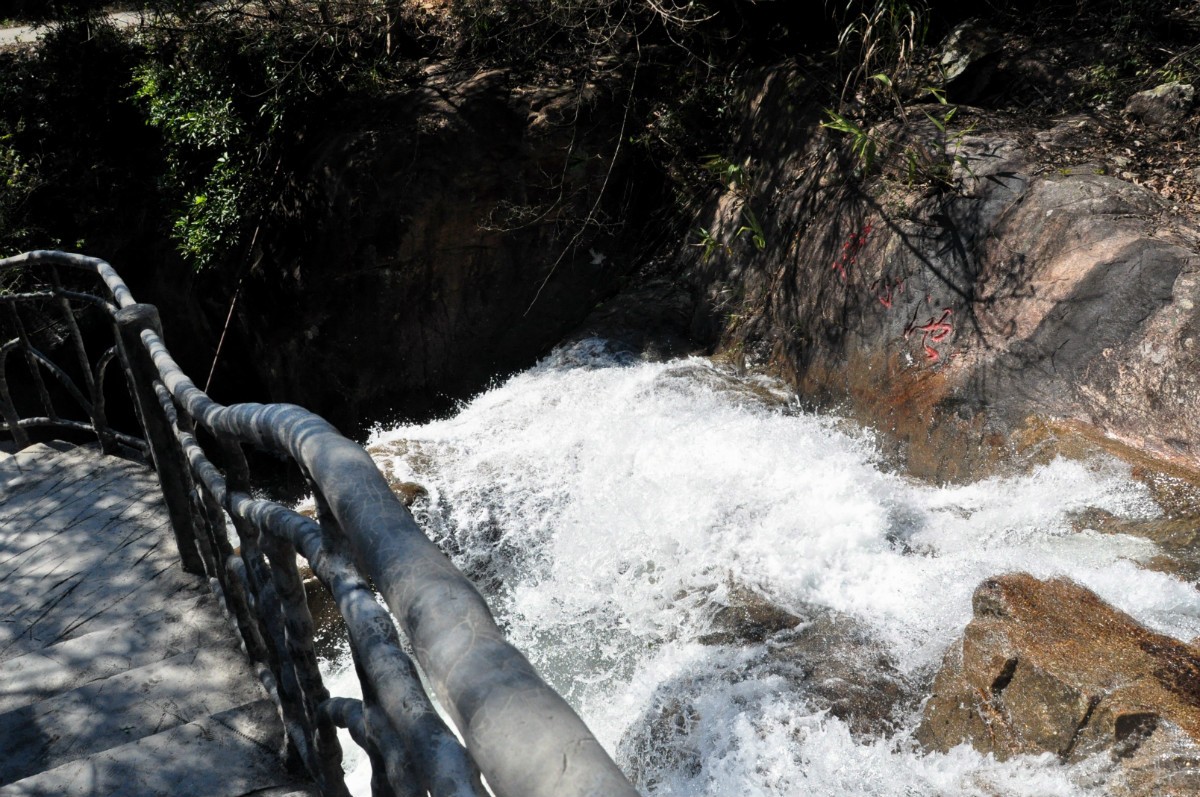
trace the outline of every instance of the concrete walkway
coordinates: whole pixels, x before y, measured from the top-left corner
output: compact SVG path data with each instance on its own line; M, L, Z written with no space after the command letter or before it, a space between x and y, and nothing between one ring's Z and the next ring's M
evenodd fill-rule
M41 39L48 29L48 26L21 25L0 28L0 48L31 45ZM107 20L115 27L121 29L136 26L142 22L144 11L128 11L126 12L115 12L107 15Z
M154 474L142 466L80 448L35 446L0 460L0 797L105 795L193 797L312 795L317 792L283 770L279 751L283 735L278 717L203 579L182 573Z

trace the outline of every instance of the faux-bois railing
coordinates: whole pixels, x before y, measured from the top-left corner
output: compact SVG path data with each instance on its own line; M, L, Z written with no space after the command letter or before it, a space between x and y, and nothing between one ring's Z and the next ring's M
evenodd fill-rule
M393 493L367 453L318 416L296 405L218 404L193 384L166 350L156 307L137 303L115 270L103 260L55 251L36 251L0 260L0 280L20 269L25 287L0 293L13 338L0 345L0 412L17 447L28 444L31 428L93 431L102 450L132 449L149 455L158 474L185 570L207 576L231 610L261 680L281 710L289 754L309 773L325 795L346 795L335 727L345 727L371 760L373 795L483 797L490 790L501 797L634 797L634 789L569 705L540 678L526 658L504 639L480 593L423 533ZM345 621L363 700L331 697L320 679L313 643L313 628L297 563L297 551L331 594ZM275 502L252 496L244 444L293 459L307 479L318 509L316 521ZM115 358L123 367L143 433L141 439L111 429L105 409L105 375ZM42 413L21 418L8 381L8 356L21 352L32 382L25 389L42 404ZM393 616L406 636L419 664L466 745L442 722L400 640ZM93 358L76 316L91 311L91 325L113 329L114 345ZM107 289L102 297L64 287L58 266L96 275ZM46 336L73 350L78 363L69 370L55 364L37 345ZM45 375L84 412L86 420L70 418L56 409ZM368 583L376 585L392 614L377 603ZM230 543L229 526L236 532L239 548ZM82 389L68 370L81 374Z

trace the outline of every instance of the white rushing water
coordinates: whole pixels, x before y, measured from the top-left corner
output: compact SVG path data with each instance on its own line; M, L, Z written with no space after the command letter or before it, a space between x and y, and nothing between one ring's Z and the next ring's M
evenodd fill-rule
M1056 460L1029 473L945 488L921 483L886 468L869 433L760 397L780 389L762 380L735 379L703 359L647 364L612 355L597 341L586 341L488 391L445 420L376 432L373 442L396 451L382 463L430 490L414 511L428 532L483 589L510 638L571 702L646 795L896 795L1079 795L1104 793L1093 764L1065 767L1050 757L1024 757L1000 764L963 746L945 754L922 754L911 739L919 718L919 697L903 704L889 733L856 733L771 656L779 644L706 644L718 607L746 589L803 619L832 614L872 636L893 660L895 677L926 691L943 653L970 620L972 591L988 575L1019 570L1043 577L1066 574L1156 630L1187 640L1200 635L1200 593L1190 584L1137 566L1157 553L1145 539L1072 530L1072 514L1091 506L1125 517L1155 516L1159 509L1121 463Z

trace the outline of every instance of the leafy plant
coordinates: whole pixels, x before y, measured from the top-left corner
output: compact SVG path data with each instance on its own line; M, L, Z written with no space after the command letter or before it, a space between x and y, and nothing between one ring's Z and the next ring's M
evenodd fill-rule
M700 241L692 245L702 248L701 257L703 262L707 262L713 253L719 249L724 251L726 254L730 254L730 248L726 245L720 242L708 229L698 227L697 231Z
M932 97L941 108L936 112L922 110L923 114L934 127L935 132L932 137L910 141L898 152L901 159L900 170L909 186L921 183L944 187L949 187L953 182L953 168L955 164L966 167L968 161L957 152L966 136L974 129L974 125L954 131L951 124L958 114L958 107L949 103L943 90L935 87L924 87L921 94ZM860 173L866 176L876 165L881 152L895 153L898 148L893 141L879 138L854 121L830 109L824 109L828 118L821 126L849 137L851 151L860 163ZM896 165L883 164L884 171L895 173ZM901 109L901 123L907 123L907 114ZM885 83L890 86L885 75L876 75Z
M244 233L243 219L252 211L253 200L248 194L253 178L243 151L246 123L234 106L232 82L222 68L185 58L152 60L141 65L134 73L135 96L146 107L150 124L161 130L166 144L168 171L166 178L169 191L178 197L179 206L172 227L179 250L196 269L203 269L230 256Z
M738 229L736 233L737 238L745 235L749 235L752 242L756 249L763 250L766 245L766 238L762 227L758 219L750 207L747 206L742 209L742 216L745 224Z
M851 152L858 158L864 174L868 173L874 164L880 148L880 142L866 130L852 120L831 109L825 109L828 120L821 123L821 127L845 134L850 138Z
M970 172L967 160L958 152L965 137L974 130L975 124L956 130L951 130L951 123L957 115L958 107L949 103L943 90L927 86L922 92L933 97L942 109L938 113L923 112L924 116L934 125L937 134L927 142L917 142L909 145L904 149L908 184L925 183L937 186L948 187L953 184L953 166L957 164Z
M1 132L6 128L0 120L0 253L25 249L34 243L32 232L27 226L23 211L30 196L39 185L39 178L36 170L12 144L14 134Z
M701 167L707 172L716 178L723 184L732 186L736 189L745 189L749 182L748 174L742 166L721 155L706 155L701 162Z
M321 31L328 29L295 17L302 9L283 3L277 11L293 14L285 20L266 23L238 17L213 17L178 31L163 24L151 32L148 57L133 71L134 96L144 109L149 123L161 132L166 163L163 187L175 206L171 228L178 250L197 271L241 258L258 224L281 208L280 194L287 175L281 175L281 163L304 131L306 120L316 115L318 103L331 91L340 90L355 51L343 52L344 44ZM369 64L353 68L357 73L370 68ZM332 16L328 24L336 28L339 22Z
M47 28L38 47L0 51L0 199L0 251L7 253L33 247L77 247L78 241L102 241L111 254L153 224L154 182L148 176L159 166L155 136L146 130L144 116L130 99L128 83L131 67L143 55L139 44L100 21L59 21Z

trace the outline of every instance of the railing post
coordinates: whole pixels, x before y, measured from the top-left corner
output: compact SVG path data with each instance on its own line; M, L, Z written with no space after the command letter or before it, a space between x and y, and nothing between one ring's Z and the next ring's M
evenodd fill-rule
M105 413L103 396L99 393L95 376L92 371L82 333L77 322L69 300L63 293L63 287L57 268L51 267L50 274L60 311L71 335L83 378L88 391L88 396L92 404L91 419L102 453L112 454L116 447L116 442L109 430Z
M18 336L32 380L48 418L56 421L58 417L48 390L42 377L39 364L34 352L34 348L32 342L29 338L16 304L7 304L11 319Z
M196 546L197 531L192 499L193 487L186 461L169 422L162 411L153 385L160 376L139 336L144 329L151 329L161 338L162 330L157 308L147 304L135 304L116 311L114 318L117 328L121 355L129 377L131 390L160 483L184 571L205 576L204 562Z
M7 378L3 370L6 362L0 357L0 412L18 450L27 447L29 443L29 437L20 425L20 419L15 406L12 401L7 385Z

